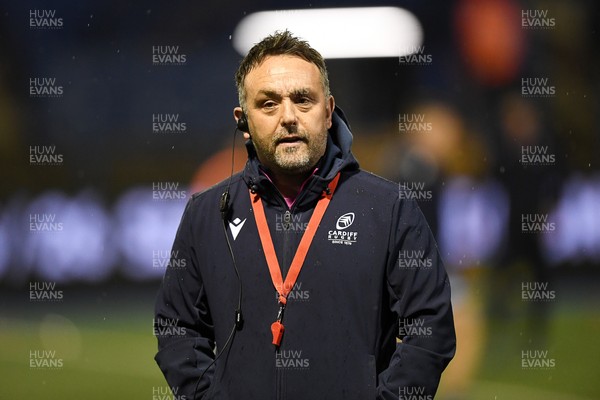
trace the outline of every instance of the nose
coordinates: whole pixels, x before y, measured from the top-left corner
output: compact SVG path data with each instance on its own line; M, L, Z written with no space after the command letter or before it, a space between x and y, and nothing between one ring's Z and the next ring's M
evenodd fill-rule
M290 99L287 99L282 102L281 107L281 125L291 132L291 131L296 129L297 121L296 111L295 107L293 103Z

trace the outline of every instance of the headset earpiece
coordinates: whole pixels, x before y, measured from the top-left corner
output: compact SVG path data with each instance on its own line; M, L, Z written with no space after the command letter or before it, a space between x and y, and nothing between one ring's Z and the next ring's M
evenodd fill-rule
M237 129L241 131L242 132L249 133L248 121L245 112L242 111L242 113L240 117L237 121Z

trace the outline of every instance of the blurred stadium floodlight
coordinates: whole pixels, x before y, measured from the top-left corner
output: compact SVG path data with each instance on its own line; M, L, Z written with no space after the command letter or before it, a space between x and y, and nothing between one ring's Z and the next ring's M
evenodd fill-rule
M233 36L233 46L240 54L245 55L253 45L275 31L287 29L295 35L307 41L326 58L353 58L398 57L416 53L423 40L423 30L417 18L407 10L396 7L365 7L361 8L334 8L268 11L253 13L242 19L235 29Z

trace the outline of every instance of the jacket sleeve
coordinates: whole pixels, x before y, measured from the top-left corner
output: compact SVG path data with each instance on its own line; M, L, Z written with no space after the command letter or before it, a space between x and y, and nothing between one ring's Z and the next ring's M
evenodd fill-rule
M154 332L158 340L158 352L155 359L163 373L171 390L176 393L178 398L200 399L210 385L213 372L212 368L205 373L201 382L197 382L201 375L214 359L214 337L213 324L207 303L204 287L195 256L192 229L194 197L188 202L176 235L170 256L170 260L157 296L155 307ZM197 385L197 395L194 393Z
M398 200L393 215L394 224L390 237L390 260L387 267L387 285L390 301L390 309L397 319L396 334L401 341L397 346L386 369L379 374L378 399L390 399L407 398L416 395L433 398L436 392L442 372L453 357L455 352L456 342L448 278L431 231L415 201Z

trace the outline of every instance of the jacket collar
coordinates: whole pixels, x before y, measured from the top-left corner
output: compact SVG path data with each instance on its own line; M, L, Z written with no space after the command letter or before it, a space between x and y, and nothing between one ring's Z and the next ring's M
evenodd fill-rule
M311 208L338 172L343 171L357 170L359 166L351 151L352 139L352 134L345 116L342 110L336 106L332 116L332 126L328 132L326 152L317 165L318 171L310 177L297 197L293 207L301 210ZM257 157L253 143L249 139L246 143L248 158L243 174L243 179L251 190L258 192L262 199L273 205L285 206L285 201L273 184L261 171L261 165Z

